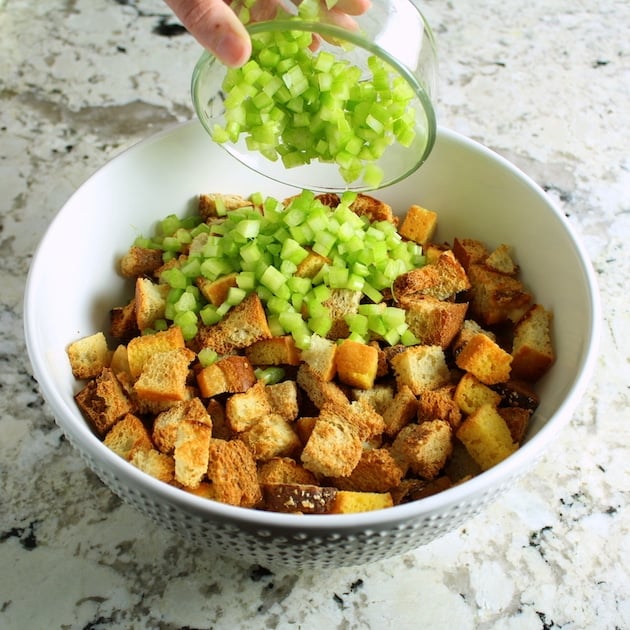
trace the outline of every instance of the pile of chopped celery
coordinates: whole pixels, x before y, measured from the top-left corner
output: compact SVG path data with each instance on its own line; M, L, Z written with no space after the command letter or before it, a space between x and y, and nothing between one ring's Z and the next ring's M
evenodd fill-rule
M244 66L227 70L223 83L225 114L224 124L215 124L212 133L214 141L236 143L243 136L248 150L258 152L272 162L280 158L287 169L313 162L336 163L345 182L350 183L362 178L366 185L375 188L382 182L383 172L378 162L388 147L396 142L408 148L415 138L415 111L410 105L414 95L412 88L403 77L396 74L390 65L373 54L368 57L365 73L357 66L325 50L312 51L309 47L313 36L309 31L262 32L252 38L252 56ZM310 5L305 2L299 5L298 17L303 18Z
M220 321L232 307L238 304L251 292L256 292L265 306L271 331L276 336L291 334L300 349L308 348L312 334L326 336L333 323L328 307L324 304L336 289L360 291L363 297L357 313L345 317L351 339L364 342L377 338L391 344L414 345L417 341L405 322L405 311L384 303L382 290L390 288L396 276L425 263L421 246L402 239L393 223L386 221L372 222L350 209L357 193L344 192L337 208L326 207L311 191L303 191L286 205L276 199L256 194L251 199L254 205L224 212L222 220L205 224L199 217L181 219L172 214L162 220L151 238L138 237L136 246L162 249L165 262L176 260L161 272L160 281L169 285L165 318L155 323L155 329L164 329L172 322L181 328L185 338L192 339L197 333L199 324L211 325ZM235 286L229 288L226 300L218 306L208 303L197 286L199 276L213 282L229 274L235 274ZM312 277L296 275L299 264L313 252L328 260Z

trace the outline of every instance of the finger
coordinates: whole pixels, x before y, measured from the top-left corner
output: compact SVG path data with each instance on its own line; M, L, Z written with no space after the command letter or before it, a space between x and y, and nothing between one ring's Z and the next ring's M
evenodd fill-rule
M350 15L360 15L366 12L371 7L371 0L338 0L334 7L335 10Z
M209 50L227 65L236 67L244 64L251 55L251 44L247 31L230 7L221 0L165 0L186 28L201 45Z

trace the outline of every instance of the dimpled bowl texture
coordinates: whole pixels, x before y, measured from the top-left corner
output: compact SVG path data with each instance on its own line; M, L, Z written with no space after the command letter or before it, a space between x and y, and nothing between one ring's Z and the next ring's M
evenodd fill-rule
M230 506L199 498L151 478L107 449L89 428L72 398L82 385L73 378L65 351L70 341L108 328L109 308L126 302L132 289L117 273L117 262L137 235L149 232L156 221L171 213L182 214L192 209L199 192L256 193L282 198L297 192L251 171L211 142L200 124L195 121L165 130L121 154L86 181L58 213L41 242L32 263L25 295L25 332L32 368L42 393L64 434L91 469L119 496L162 525L199 544L240 561L287 569L321 568L364 564L407 552L463 525L529 470L569 420L587 384L595 362L600 323L598 295L594 275L585 254L566 221L539 187L499 155L451 131L439 129L436 145L427 163L407 179L377 193L401 214L414 202L439 212L439 242L458 236L483 239L489 246L510 243L526 284L532 289L538 301L553 310L556 363L538 385L541 403L532 419L525 443L514 455L488 471L460 485L420 501L368 513L339 515L295 515L264 512Z

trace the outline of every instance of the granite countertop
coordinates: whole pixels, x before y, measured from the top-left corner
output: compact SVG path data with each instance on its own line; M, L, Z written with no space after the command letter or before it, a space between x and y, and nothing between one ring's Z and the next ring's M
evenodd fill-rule
M365 567L322 572L284 573L237 565L188 544L121 502L73 453L40 396L29 365L22 332L23 288L31 257L51 218L83 180L123 149L174 122L192 117L188 80L200 49L159 0L0 1L0 353L0 627L10 629L69 628L443 628L562 629L630 627L629 449L630 315L626 290L630 269L629 48L630 6L626 0L517 2L427 0L422 5L436 34L441 62L438 109L440 123L471 137L509 158L542 185L561 207L586 246L600 282L605 318L600 359L592 382L571 423L531 474L466 526L411 554Z

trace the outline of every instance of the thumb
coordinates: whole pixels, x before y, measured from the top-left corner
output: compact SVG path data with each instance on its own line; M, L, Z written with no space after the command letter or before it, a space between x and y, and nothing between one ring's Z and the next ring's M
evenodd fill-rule
M236 67L245 64L251 53L251 43L247 31L231 8L222 0L165 0L185 27L202 46L211 52L226 65Z

